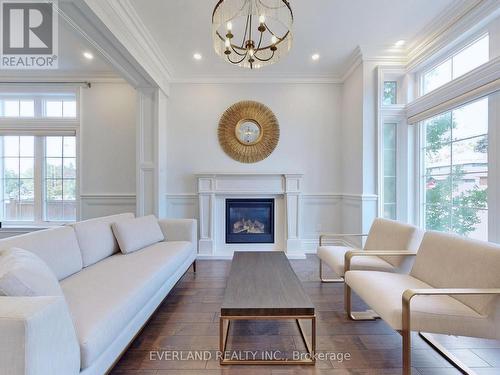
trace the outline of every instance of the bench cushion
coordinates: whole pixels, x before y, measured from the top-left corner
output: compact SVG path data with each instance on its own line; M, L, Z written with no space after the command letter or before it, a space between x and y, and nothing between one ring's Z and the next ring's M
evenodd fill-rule
M340 277L344 276L345 252L356 249L340 246L322 246L318 248L317 256L323 261ZM361 257L353 257L351 264L351 269L356 270L369 270L391 272L395 272L396 268L382 258L375 256L363 256Z
M81 270L82 268L82 258L81 253L74 230L71 226L66 226L50 229L37 231L31 233L0 240L0 251L15 247L21 248L32 252L43 260L55 274L59 281Z
M466 305L454 298L447 296L417 296L412 299L411 308L411 326L413 331L417 331L489 338L495 338L496 334L493 321L481 315ZM350 271L346 273L345 281L364 301L372 309L387 323L395 330L402 330L402 294L407 289L432 288L430 285L409 275L403 274L368 271Z
M400 251L404 250L413 251L417 251L421 242L423 234L421 230L414 226L396 221L379 218L374 220L365 244L364 250L389 250ZM394 266L406 268L408 272L412 265L407 266L403 264L406 262L412 262L413 258L394 256L382 256L381 258L385 260Z
M119 251L119 247L111 228L111 224L125 220L134 218L134 214L129 213L115 215L82 221L72 224L75 231L82 254L83 266L84 268L110 256Z
M500 245L471 239L451 234L436 232L426 232L420 248L411 275L437 288L500 288ZM457 299L481 314L487 314L497 296L487 295L477 296L453 296Z
M84 269L80 272L62 282L62 288L75 324L78 339L80 344L82 369L87 368L105 351L146 303L150 300L161 287L193 253L191 242L161 242L133 253L125 255L118 253Z

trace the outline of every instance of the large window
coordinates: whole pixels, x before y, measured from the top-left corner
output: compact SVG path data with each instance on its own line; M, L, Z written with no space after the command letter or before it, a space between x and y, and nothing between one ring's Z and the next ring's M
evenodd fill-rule
M25 225L45 225L50 222L66 222L75 221L77 217L77 148L76 135L78 127L78 111L75 93L0 94L0 195L2 202L0 209L0 219L4 224Z
M423 122L421 158L423 162L422 187L423 196L422 215L424 223L426 229L451 232L479 239L488 240L488 203L487 199L488 177L488 99L486 98L434 117Z
M477 67L489 61L489 35L486 34L481 37L444 61L427 71L422 76L422 94L426 94L459 77L467 73Z

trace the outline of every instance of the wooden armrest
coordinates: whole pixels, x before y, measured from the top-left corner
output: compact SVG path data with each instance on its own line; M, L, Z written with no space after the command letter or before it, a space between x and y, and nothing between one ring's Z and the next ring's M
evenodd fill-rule
M324 233L319 235L319 245L322 246L323 240L324 238L339 237L366 237L369 235L367 234L342 234L328 233Z
M344 271L346 272L350 270L352 257L360 256L416 256L418 252L412 251L403 251L405 250L397 251L386 251L370 250L368 251L364 250L362 251L350 251L346 252L345 257L345 262Z

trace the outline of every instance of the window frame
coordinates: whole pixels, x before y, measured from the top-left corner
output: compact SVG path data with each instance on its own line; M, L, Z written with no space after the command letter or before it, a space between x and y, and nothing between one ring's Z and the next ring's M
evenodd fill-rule
M76 217L75 222L81 218L80 178L81 168L80 125L81 121L80 102L80 89L64 87L57 88L52 87L41 87L28 90L17 87L13 87L2 89L6 94L0 94L1 99L6 98L27 98L35 100L35 117L28 118L16 117L6 117L0 116L0 134L4 136L11 135L16 136L29 135L35 137L35 165L34 174L35 214L34 221L16 221L2 220L2 227L27 228L43 228L67 224L74 221L51 221L45 220L46 201L45 192L45 171L44 167L45 161L45 136L75 136L76 167L75 190ZM76 104L76 118L63 117L55 118L44 116L44 101L53 97L70 97L74 97Z
M491 49L491 37L489 29L481 29L469 38L454 47L445 54L436 59L434 59L417 73L417 89L418 87L417 97L421 97L439 89L442 85L424 94L424 79L425 75L442 64L451 59L451 80L446 83L446 84L453 81L458 78L462 77L469 72L463 74L459 77L453 79L453 57L454 57L469 47L483 38L487 36L489 37L488 61L490 61L492 56ZM473 68L470 72L477 68Z
M491 61L492 56L491 49L491 38L490 31L486 28L481 29L459 44L455 46L444 54L440 55L439 58L433 59L427 64L420 69L417 73L417 98L431 93L452 81L467 74L468 72L454 79L453 76L453 61L451 61L451 80L435 89L424 94L424 76L431 71L447 61L453 59L453 57L457 55L487 35L489 38L489 52L488 61Z

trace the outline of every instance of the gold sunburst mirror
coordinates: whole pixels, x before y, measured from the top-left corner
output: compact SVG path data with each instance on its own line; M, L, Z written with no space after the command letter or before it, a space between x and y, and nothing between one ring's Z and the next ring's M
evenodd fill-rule
M219 123L218 133L219 143L226 154L235 160L245 163L254 163L262 160L266 158L273 152L277 145L279 140L279 124L273 112L266 106L258 102L252 101L241 101L233 105L226 110L222 116Z

